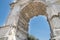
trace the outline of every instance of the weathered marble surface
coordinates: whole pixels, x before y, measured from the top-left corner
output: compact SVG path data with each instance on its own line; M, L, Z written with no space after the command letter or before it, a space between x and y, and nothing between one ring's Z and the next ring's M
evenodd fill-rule
M11 8L11 12L10 12L5 25L13 25L11 26L6 26L8 27L5 26L4 28L0 28L0 33L1 31L0 35L0 39L1 37L5 37L5 36L9 38L6 40L23 40L27 39L28 30L28 26L29 24L28 23L31 17L32 18L34 16L43 15L47 17L47 20L50 26L51 34L51 38L49 39L54 40L55 39L56 40L60 40L60 20L58 14L60 11L60 1L58 0L15 0L11 5L10 3Z

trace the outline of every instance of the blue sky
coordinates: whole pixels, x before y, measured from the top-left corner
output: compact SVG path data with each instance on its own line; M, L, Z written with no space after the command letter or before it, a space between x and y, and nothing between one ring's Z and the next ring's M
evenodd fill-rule
M4 22L5 23L6 18L9 12L10 8L9 4L11 3L11 0L0 0L0 24L1 26Z
M47 18L45 16L39 15L40 16L36 16L32 18L31 19L29 23L30 24L29 27L30 28L29 33L33 35L37 38L41 40L49 40L50 36L50 32L49 25L47 21Z
M31 19L29 23L30 24L29 27L29 33L33 35L41 40L49 40L50 36L50 32L49 25L47 21L46 17L39 15L40 16L36 16L32 18ZM10 10L10 8L9 4L10 4L12 0L0 0L0 26L2 26L5 22L7 18L8 14Z

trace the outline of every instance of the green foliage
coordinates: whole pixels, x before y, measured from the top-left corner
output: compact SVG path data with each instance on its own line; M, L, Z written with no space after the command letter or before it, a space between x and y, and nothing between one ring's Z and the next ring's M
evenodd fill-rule
M31 35L28 35L28 40L40 40Z

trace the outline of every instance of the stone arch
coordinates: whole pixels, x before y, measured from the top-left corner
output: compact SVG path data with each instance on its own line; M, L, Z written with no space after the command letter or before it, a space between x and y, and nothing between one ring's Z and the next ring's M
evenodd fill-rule
M24 25L23 29L24 27L26 31L26 28L28 31L28 26L29 24L28 23L31 17L32 18L34 16L43 15L47 17L47 21L48 19L48 15L46 11L46 5L40 2L32 2L30 3L23 8L20 12L20 14L18 24L20 24L19 21L22 22L22 24ZM22 20L23 21L21 21L21 20ZM49 21L48 20L48 22L49 22Z
M18 25L20 25L20 29L21 27L27 32L28 32L28 28L29 24L28 23L30 19L31 18L35 16L42 15L46 16L47 20L49 24L50 25L47 12L46 11L46 5L40 2L32 2L30 3L23 8L20 12L19 18ZM51 29L51 25L50 28ZM49 30L51 31L53 30Z
M60 40L60 25L57 24L60 24L60 14L58 14L59 11L57 12L54 7L51 7L50 6L48 7L48 6L46 6L48 3L46 0L44 1L44 0L42 0L40 1L40 0L27 0L25 1L25 0L18 0L10 5L11 6L11 8L12 9L8 17L6 23L4 24L4 26L9 25L7 27L12 27L15 28L16 32L14 32L15 33L15 35L11 35L15 37L16 36L16 38L13 38L16 39L17 38L18 39L19 38L19 40L21 39L21 40L27 39L27 35L26 35L28 30L28 26L29 25L28 23L31 17L32 18L33 16L43 15L47 17L47 20L50 26L50 31L51 31L51 40L55 40L56 39L56 40ZM55 26L54 20L55 20L55 22L59 22L56 24L57 26ZM54 33L55 31L59 31L59 33L58 32ZM58 28L57 26L59 26ZM46 3L44 4L44 3ZM26 4L28 4L26 5ZM52 8L54 8L52 9ZM54 34L56 34L54 35ZM50 4L49 5L50 5ZM53 4L54 5L54 4ZM56 28L55 28L56 27ZM56 28L57 28L57 29ZM8 35L8 34L7 35ZM58 35L59 34L59 35ZM56 36L55 36L56 35Z

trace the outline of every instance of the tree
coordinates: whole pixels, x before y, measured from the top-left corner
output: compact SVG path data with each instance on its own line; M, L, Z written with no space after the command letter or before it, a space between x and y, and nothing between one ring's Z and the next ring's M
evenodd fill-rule
M31 35L28 35L28 40L40 40Z

